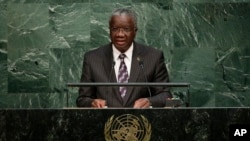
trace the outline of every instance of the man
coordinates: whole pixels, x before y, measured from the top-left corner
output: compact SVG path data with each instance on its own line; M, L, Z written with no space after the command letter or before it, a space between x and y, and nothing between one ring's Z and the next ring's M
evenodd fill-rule
M109 24L111 43L85 53L84 57L82 74L81 78L81 82L116 82L120 83L139 82L169 82L168 74L164 60L163 52L147 46L136 43L134 40L136 36L137 28L137 22L135 14L130 9L118 9L113 12L110 18ZM128 87L103 87L81 87L79 90L79 95L76 102L78 107L94 107L98 108L109 107L123 107L146 108L151 106L156 107L163 107L167 99L172 97L169 91L169 88L163 87L149 87L145 86L135 87L130 86Z

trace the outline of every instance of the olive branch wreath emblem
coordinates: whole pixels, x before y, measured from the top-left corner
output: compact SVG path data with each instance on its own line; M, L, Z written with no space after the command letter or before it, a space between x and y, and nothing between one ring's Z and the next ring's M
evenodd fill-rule
M142 115L140 115L141 119L142 124L143 123L145 131L145 133L142 141L150 141L152 131L151 130L151 125L146 118ZM111 130L112 124L114 121L114 115L112 115L107 121L105 124L104 130L105 140L108 141L115 141L112 139ZM124 116L128 116L132 114L124 114L126 115L121 115Z

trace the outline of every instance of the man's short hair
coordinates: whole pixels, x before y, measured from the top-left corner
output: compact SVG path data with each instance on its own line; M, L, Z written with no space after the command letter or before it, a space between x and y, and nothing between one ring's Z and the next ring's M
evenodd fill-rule
M117 16L123 15L123 14L128 16L132 18L132 19L134 23L136 29L137 27L137 20L136 13L133 11L129 9L125 8L117 8L119 9L115 9L112 13L110 17L110 21L109 22L111 21L112 16L116 16L119 15Z

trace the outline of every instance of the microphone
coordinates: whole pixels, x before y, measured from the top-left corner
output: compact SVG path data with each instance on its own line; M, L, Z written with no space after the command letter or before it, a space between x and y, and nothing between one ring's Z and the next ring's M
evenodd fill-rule
M111 71L108 78L108 83L110 83L112 78L112 75L114 71L115 61L113 59ZM103 108L108 108L108 106L107 105ZM105 93L108 94L108 93L109 92ZM109 89L108 87L107 90ZM108 98L107 96L106 99ZM107 102L105 103L107 104Z
M143 60L141 60L141 59L138 55L137 60L139 63L139 65L143 73L145 81L146 81L147 84L148 80L145 73L144 68ZM150 100L152 96L151 91L148 85L147 88L149 95L149 100ZM150 108L152 108L151 103L150 104Z

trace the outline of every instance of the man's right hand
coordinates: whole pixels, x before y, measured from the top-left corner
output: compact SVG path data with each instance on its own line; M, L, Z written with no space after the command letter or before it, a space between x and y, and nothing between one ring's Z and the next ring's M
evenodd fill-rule
M94 99L91 104L92 107L99 108L105 108L106 106L106 101L102 99Z

